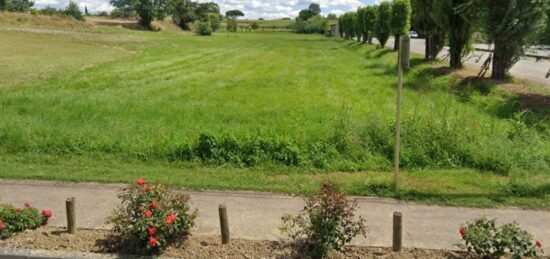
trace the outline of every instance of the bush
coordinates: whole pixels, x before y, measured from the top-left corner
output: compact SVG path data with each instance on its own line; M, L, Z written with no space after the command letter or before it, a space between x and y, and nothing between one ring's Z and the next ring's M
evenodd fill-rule
M469 252L473 252L477 255L486 258L499 258L507 254L512 254L514 258L520 258L524 256L537 256L537 254L542 253L542 244L538 241L534 242L531 234L521 229L516 222L497 227L495 219L489 220L486 218L479 218L462 226L459 231L466 245Z
M0 205L0 239L8 237L15 233L23 231L29 229L34 229L46 224L49 218L53 215L51 211L47 210L40 212L35 208L26 203L24 209L16 208L11 205Z
M84 19L82 13L76 3L72 1L70 1L67 7L64 12L67 16L70 16L76 19L77 20L83 21Z
M119 197L122 201L121 207L109 218L108 223L113 225L114 238L120 246L128 251L142 254L150 254L157 253L175 241L188 235L194 223L197 213L196 211L190 212L189 202L190 198L185 194L171 192L169 188L163 185L156 183L152 185L148 185L144 179L138 179L135 184L131 184L120 193Z
M346 245L355 237L359 235L366 236L367 229L365 224L365 220L361 217L355 220L355 213L357 206L356 201L352 202L348 201L344 195L338 191L336 187L324 181L321 187L321 192L317 195L312 197L306 201L306 205L301 214L297 215L285 215L282 219L284 222L280 229L282 233L286 233L289 237L292 245L300 255L305 255L315 258L327 258L332 250L342 252L346 252Z
M212 29L209 22L201 22L203 21L196 23L196 34L202 36L211 36L212 32Z

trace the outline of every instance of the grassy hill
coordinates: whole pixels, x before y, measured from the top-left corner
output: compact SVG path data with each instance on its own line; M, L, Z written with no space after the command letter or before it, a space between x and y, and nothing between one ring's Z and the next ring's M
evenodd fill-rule
M79 181L126 181L138 175L157 178L190 188L246 189L291 192L309 192L325 177L338 181L349 194L395 196L391 189L391 178L396 76L395 66L396 52L315 35L235 33L219 33L211 37L194 37L173 33L154 33L100 27L89 34L44 34L26 31L3 33L2 41L8 41L0 66L9 68L15 59L20 65L7 72L0 91L0 177L52 179ZM483 206L502 204L550 208L550 143L546 110L524 116L513 95L503 92L486 82L467 84L446 70L423 63L419 57L414 57L405 82L403 146L403 166L405 171L402 198L452 204ZM56 68L38 77L28 75L52 65ZM39 48L58 49L54 55Z

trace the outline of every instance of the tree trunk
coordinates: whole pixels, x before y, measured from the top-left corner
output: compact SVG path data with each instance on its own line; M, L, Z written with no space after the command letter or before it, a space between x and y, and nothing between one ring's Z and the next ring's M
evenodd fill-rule
M369 36L368 41L369 44L372 44L373 37L371 36Z
M425 41L425 61L429 62L432 61L431 58L431 46L432 38L430 34L428 34Z
M449 50L450 52L450 64L451 68L456 69L461 69L463 68L462 59L462 52L460 48L458 48L454 47Z
M506 75L506 64L504 59L504 55L501 54L499 48L495 43L493 55L492 70L492 74L491 79L501 80L505 79Z
M357 42L361 42L362 40L362 36L363 35L359 34L357 36Z
M399 50L399 42L400 38L399 40L399 35L394 35L394 49L395 51Z
M362 43L364 44L367 43L369 37L368 34L364 34L362 39Z

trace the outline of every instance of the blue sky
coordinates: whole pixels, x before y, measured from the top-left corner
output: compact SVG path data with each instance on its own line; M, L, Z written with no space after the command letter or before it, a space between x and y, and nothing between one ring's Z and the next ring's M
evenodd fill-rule
M208 0L219 4L223 13L228 10L233 9L237 9L242 10L245 14L245 18L258 18L273 19L287 17L295 17L301 9L306 8L312 0ZM370 5L380 0L316 0L321 6L323 14L333 13L338 14L353 10L360 6ZM113 7L109 5L109 0L74 0L82 9L87 5L89 12L106 11L110 11ZM69 0L35 0L35 6L39 8L50 6L58 8L63 8L68 4ZM206 2L206 0L199 0L199 2Z

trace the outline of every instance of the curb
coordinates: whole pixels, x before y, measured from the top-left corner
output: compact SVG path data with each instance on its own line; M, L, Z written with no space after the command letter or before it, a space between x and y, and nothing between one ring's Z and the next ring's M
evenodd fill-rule
M534 58L538 60L542 59L543 60L550 60L550 56L544 56L533 54L529 54L525 53L525 54L521 56L525 57L529 57ZM476 51L489 52L494 52L490 49L482 48L476 48L478 47L474 48Z
M84 252L66 251L61 250L57 251L53 251L36 249L28 249L6 248L2 248L0 242L0 258L5 259L52 259L56 258L63 259L87 259L91 258L106 259L123 259L140 258L144 259L155 258L170 259L173 257L155 256L157 257L147 256L139 256L112 254L105 254Z

